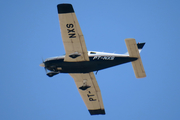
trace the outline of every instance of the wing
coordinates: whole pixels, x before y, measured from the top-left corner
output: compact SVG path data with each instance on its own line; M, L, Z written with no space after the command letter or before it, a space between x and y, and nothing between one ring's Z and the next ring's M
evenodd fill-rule
M64 46L66 53L64 61L73 62L85 61L89 61L89 59L86 46L85 43L83 35L79 25L78 21L74 12L74 10L71 4L59 4L58 6L57 4L59 20L60 24L61 33Z
M73 77L76 84L78 90L83 100L91 115L104 114L105 114L105 112L102 99L100 90L97 82L93 72L89 72L91 73L84 73L86 74L81 73L75 74L77 73L73 74L70 74L72 78Z

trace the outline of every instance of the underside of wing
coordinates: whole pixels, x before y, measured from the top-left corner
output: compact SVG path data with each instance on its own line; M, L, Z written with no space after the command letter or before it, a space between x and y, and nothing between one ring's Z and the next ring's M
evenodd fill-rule
M63 42L66 53L64 61L71 62L88 61L89 61L86 45L84 39L84 37L81 30L77 19L73 8L71 4L60 4L58 5L57 6L59 19L61 32Z
M93 72L89 72L91 73L84 73L86 74L81 73L77 74L70 74L72 78L73 77L76 84L78 90L83 100L91 115L105 114L105 112L102 99L100 90L97 82Z

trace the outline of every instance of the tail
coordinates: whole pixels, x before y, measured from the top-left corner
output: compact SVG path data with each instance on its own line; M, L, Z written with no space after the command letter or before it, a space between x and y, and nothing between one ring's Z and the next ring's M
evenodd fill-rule
M141 52L143 47L144 47L145 43L137 43L137 46L139 53ZM124 54L129 55L129 53L127 52Z
M146 43L138 43L137 45L139 52L140 53L145 44Z
M146 77L146 75L142 62L141 58L139 53L140 53L142 49L145 44L146 43L138 43L137 45L135 39L131 38L127 38L129 39L125 39L125 41L128 51L130 57L132 57L139 58L135 61L132 61L132 64L136 78L141 78Z

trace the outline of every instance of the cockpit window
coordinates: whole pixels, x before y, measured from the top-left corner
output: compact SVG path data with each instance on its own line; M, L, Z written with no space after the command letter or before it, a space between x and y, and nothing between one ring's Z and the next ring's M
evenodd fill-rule
M90 54L96 54L96 52L90 52Z

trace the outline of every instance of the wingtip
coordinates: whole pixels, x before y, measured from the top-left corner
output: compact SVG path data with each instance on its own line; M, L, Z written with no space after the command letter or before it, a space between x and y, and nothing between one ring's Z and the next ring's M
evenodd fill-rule
M59 14L69 13L73 13L74 11L73 6L72 5L67 3L62 3L64 4L59 4L57 5L58 13Z
M105 110L103 109L97 109L93 110L89 110L90 114L93 115L101 115L99 114L104 115L105 115Z

